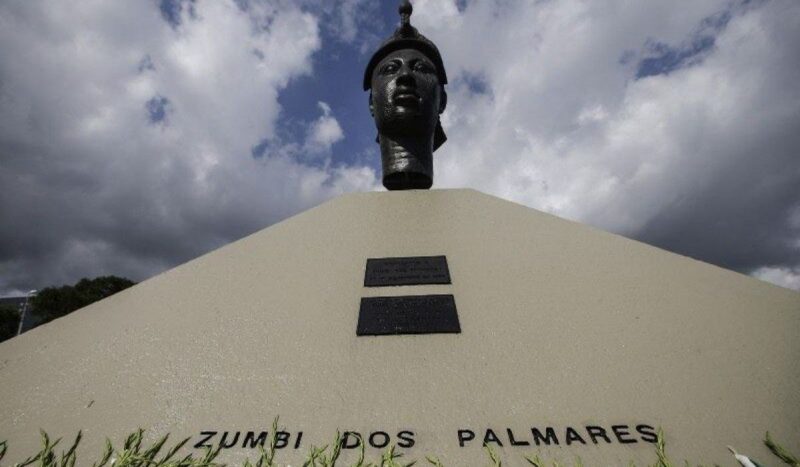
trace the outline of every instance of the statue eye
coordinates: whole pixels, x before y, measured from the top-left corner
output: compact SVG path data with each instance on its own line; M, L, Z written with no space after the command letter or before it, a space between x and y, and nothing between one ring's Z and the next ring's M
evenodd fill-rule
M423 61L417 61L414 66L414 70L422 72L427 73L433 72L433 68L427 63Z
M397 72L399 68L399 65L395 62L391 62L386 64L380 70L382 74L388 74Z

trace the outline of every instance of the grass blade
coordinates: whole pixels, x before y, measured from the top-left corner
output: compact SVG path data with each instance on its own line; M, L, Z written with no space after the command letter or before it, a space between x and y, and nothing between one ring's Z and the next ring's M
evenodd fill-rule
M800 467L800 460L795 456L780 445L773 441L769 433L770 432L766 432L764 443L770 450L773 454L779 458L785 463L790 466L795 467Z

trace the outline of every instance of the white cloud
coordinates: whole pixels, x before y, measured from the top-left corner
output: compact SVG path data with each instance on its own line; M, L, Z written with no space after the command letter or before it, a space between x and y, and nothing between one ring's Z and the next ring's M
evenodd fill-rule
M800 163L795 154L800 142L800 88L796 85L800 60L800 3L785 0L740 5L723 0L702 0L679 5L649 2L515 1L469 1L460 12L454 0L417 0L414 17L417 27L440 46L448 69L450 98L444 121L450 140L436 154L437 187L468 186L746 272L761 266L784 267L800 265L800 228L790 223L790 212L800 206ZM648 56L647 45L654 41L690 51L698 34L712 34L729 14L730 22L716 33L714 46L669 73L636 80L636 62ZM469 80L479 80L486 92L477 92Z
M330 167L326 164L307 165L278 150L253 158L251 149L265 140L276 141L276 124L282 112L276 97L291 79L312 71L311 55L321 47L318 19L289 2L253 2L244 10L232 0L197 1L192 12L185 8L176 28L165 22L154 2L49 2L33 0L0 3L0 181L6 194L0 201L3 221L0 227L0 290L69 282L85 275L110 273L142 278L281 219L345 191L372 189L377 185L370 170L360 167ZM314 125L311 142L328 147L344 135L328 109Z
M306 145L306 151L314 154L330 152L332 145L340 141L344 138L344 133L336 118L332 116L332 112L330 107L327 103L319 101L318 106L322 112L322 115L310 125L307 136Z
M800 291L800 271L787 268L772 268L767 267L763 268L760 268L753 272L753 276L765 281L784 287Z

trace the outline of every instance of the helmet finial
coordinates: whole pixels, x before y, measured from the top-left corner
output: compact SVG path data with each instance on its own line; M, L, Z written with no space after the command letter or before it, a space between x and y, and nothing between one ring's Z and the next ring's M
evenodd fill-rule
M413 12L413 7L409 0L402 0L398 9L400 15L401 23L399 28L396 34L402 37L413 37L418 35L417 30L410 25L410 18Z
M409 0L402 0L398 9L399 13L401 17L401 24L405 25L410 23L410 17L413 12L413 7Z

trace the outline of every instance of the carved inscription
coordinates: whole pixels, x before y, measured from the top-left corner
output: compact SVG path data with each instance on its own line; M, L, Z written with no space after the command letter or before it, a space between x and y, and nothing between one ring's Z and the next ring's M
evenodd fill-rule
M436 284L450 284L451 280L447 263L446 256L427 256L425 257L404 257L368 259L367 262L364 283L365 287Z
M423 295L421 296L370 297L362 297L357 328L357 336L369 335L425 334L440 333L460 333L460 327L454 297L450 295Z
M575 445L593 445L597 446L618 445L634 445L638 443L656 444L658 439L656 424L628 423L626 424L541 426L520 424L515 427L463 427L445 438L448 445L460 448L471 448L483 446L510 447L524 449L535 447L567 447ZM223 449L239 448L252 449L268 445L271 433L266 428L247 431L243 429L202 431L194 441L194 449L221 447ZM342 449L355 449L359 447L359 438L368 447L382 449L392 444L405 449L413 448L417 441L417 430L408 428L398 431L383 428L364 431L343 431L340 440ZM299 450L306 445L303 430L275 432L275 449ZM431 430L422 430L430 434Z

